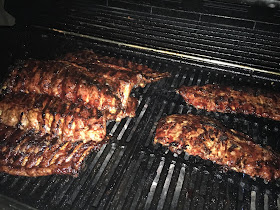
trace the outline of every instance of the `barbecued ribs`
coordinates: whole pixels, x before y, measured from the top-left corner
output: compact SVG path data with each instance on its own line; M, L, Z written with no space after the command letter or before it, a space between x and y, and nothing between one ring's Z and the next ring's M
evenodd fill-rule
M103 78L97 77L90 73L83 67L78 66L68 62L54 61L45 61L29 60L21 67L14 69L4 84L3 89L7 92L22 92L29 93L46 94L64 99L74 102L88 104L97 108L102 111L107 111L111 114L115 114L121 107L121 100L115 95L115 91L112 87L108 86Z
M2 96L0 102L0 122L13 127L17 126L24 130L34 130L41 133L41 135L49 134L54 137L58 137L59 141L78 141L82 140L85 142L93 140L98 142L103 140L106 135L106 121L99 110L95 108L90 108L83 105L67 102L55 97L51 97L47 95L16 93L12 93Z
M128 65L134 68L129 68L121 66L125 64L125 62L121 60L115 58L103 57L96 54L92 51L88 50L84 50L74 53L68 53L60 60L64 60L85 67L88 71L92 73L96 76L104 79L109 86L114 88L116 94L121 101L122 105L125 110L129 103L130 99L130 94L132 89L139 86L144 87L147 83L155 82L165 77L169 77L170 73L167 72L163 73L157 72L145 66L134 64L136 65Z
M226 166L233 170L247 174L253 177L260 177L267 180L277 179L280 178L280 155L266 148L264 148L254 143L251 138L241 133L225 127L217 121L204 116L186 115L180 115L176 114L162 118L158 123L154 143L159 143L165 146L168 146L172 152L178 152L183 150L191 155L196 155L204 159L208 159L218 164Z
M83 166L83 162L92 150L97 150L102 146L93 141L85 143L83 141L58 143L58 138L52 138L48 135L41 136L35 134L31 131L26 132L22 130L1 124L0 125L0 172L5 172L13 175L28 176L44 176L54 174L64 174L76 176Z
M186 102L186 103L190 104L199 109L205 109L208 111L214 111L226 113L237 113L250 114L255 115L259 117L269 118L275 120L280 121L280 93L267 93L259 89L245 88L240 90L236 90L231 87L226 87L218 85L213 85L209 84L202 86L183 86L178 89L179 95L180 93Z
M14 69L3 86L4 92L19 92L45 94L74 102L81 102L87 105L93 106L101 110L108 119L114 119L118 121L127 116L134 117L137 102L135 98L130 98L131 89L138 86L144 87L146 84L163 78L169 76L169 73L163 73L147 70L145 75L139 71L133 71L126 68L117 66L110 64L90 63L90 58L88 61L83 59L75 60L75 58L81 55L78 52L77 55L73 54L66 56L64 60L50 61L43 61L31 60L27 61L21 66ZM83 51L83 55L85 54L89 56L91 51Z
M138 64L137 63L122 59L118 59L118 58L99 55L92 51L93 50L84 49L86 50L81 50L77 52L71 53L67 53L64 57L63 55L62 60L65 60L73 63L82 64L84 65L89 64L90 65L95 64L117 70L131 71L138 72L145 75L145 77L150 76L150 77L154 77L154 79L156 79L160 76L166 77L169 73L160 73L156 72L152 69L147 67L146 65ZM152 74L155 73L155 75Z
M120 120L125 117L134 117L138 102L136 98L129 96L133 87L143 87L148 83L158 80L169 75L169 73L159 73L140 65L133 65L129 62L120 62L116 59L107 57L97 56L97 62L93 62L95 54L91 51L83 51L76 54L68 54L64 59L49 61L28 60L13 69L2 87L0 99L0 147L0 171L15 175L32 176L41 176L53 174L67 174L76 175L82 164L83 159L87 156L92 149L101 147L96 144L105 142L106 128L106 120ZM120 66L119 63L125 63L129 66ZM131 65L132 69L126 68Z

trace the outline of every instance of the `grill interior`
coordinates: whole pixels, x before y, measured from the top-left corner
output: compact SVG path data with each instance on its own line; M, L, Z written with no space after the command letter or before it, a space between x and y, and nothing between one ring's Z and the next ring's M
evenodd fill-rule
M250 116L214 113L208 113L186 105L181 97L173 91L181 85L223 84L237 86L246 85L280 92L279 67L279 34L272 23L269 33L261 27L268 23L252 20L241 20L237 18L229 18L195 12L178 11L157 6L149 7L145 4L138 5L122 1L112 1L94 5L88 1L79 1L69 5L67 12L59 17L51 19L44 14L33 20L31 26L26 27L18 26L14 28L10 37L9 57L8 62L12 63L17 59L33 58L51 59L78 48L89 48L100 54L124 59L147 65L155 70L172 72L171 77L135 90L131 93L138 98L139 102L135 118L127 118L119 122L111 122L107 124L107 131L111 138L109 143L104 145L100 151L90 155L86 162L86 167L77 178L56 175L35 178L17 177L0 173L0 193L36 208L43 209L189 209L280 209L280 182L265 183L261 178L253 179L246 175L232 171L224 172L222 167L205 160L185 154L175 155L165 148L152 144L157 122L161 116L177 113L189 113L207 115L219 120L226 126L250 135L256 143L271 147L280 153L280 122ZM127 4L129 9L123 9ZM207 57L211 60L202 60Z
M156 7L150 7L150 11L133 11L117 7L119 5L127 6L127 4L113 1L111 7L100 5L99 6L93 5L89 2L79 2L69 8L70 11L68 15L57 17L53 23L43 15L39 21L39 25L81 34L86 35L137 45L145 47L179 53L189 56L193 56L212 60L224 61L224 65L230 63L248 67L249 70L257 69L265 72L265 70L279 73L279 61L280 53L279 34L272 31L264 31L264 25L268 23L236 18L226 18L216 15L210 15L199 13L182 11L181 13L173 10L168 10L170 16L165 17L166 10ZM280 28L280 24L274 24L275 28ZM189 17L187 19L182 17Z

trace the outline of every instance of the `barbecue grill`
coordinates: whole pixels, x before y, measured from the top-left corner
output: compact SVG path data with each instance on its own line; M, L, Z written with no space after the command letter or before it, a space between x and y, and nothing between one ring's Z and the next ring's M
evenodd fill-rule
M66 53L85 48L92 49L99 54L127 60L146 65L160 72L169 71L172 76L142 88L135 89L132 93L139 101L135 117L107 123L107 133L110 137L109 143L103 145L99 152L93 152L86 161L86 166L77 178L55 175L34 178L13 176L0 173L0 205L8 209L182 209L280 209L280 183L276 181L268 183L259 178L254 179L244 174L224 170L221 166L184 153L177 155L159 145L152 145L157 122L162 116L178 113L189 113L206 115L218 119L226 126L250 135L256 143L272 147L275 151L280 152L280 123L272 120L237 114L210 113L188 106L174 90L182 85L220 84L238 86L250 86L269 90L280 91L280 19L279 0L273 3L248 1L161 1L93 1L81 0L68 2L45 2L44 8L34 4L20 7L15 3L6 3L6 7L16 18L17 24L11 28L4 28L8 45L8 49L3 49L6 59L2 65L5 72L18 59L36 58L45 60L53 59Z

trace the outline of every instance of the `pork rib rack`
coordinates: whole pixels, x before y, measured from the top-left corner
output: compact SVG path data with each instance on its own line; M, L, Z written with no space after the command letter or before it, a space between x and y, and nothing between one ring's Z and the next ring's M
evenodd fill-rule
M259 145L253 143L252 139L242 133L229 129L225 128L222 124L215 120L204 116L186 115L181 115L175 114L163 118L159 120L154 141L154 143L159 143L168 147L173 152L184 151L191 155L198 156L203 159L207 159L229 168L235 171L244 173L254 177L259 177L268 180L276 179L280 178L280 155L266 148L263 148Z
M58 137L61 142L66 141L80 141L81 139L85 142L93 140L98 142L103 140L106 135L106 121L99 110L95 108L90 108L83 105L67 102L55 97L51 97L47 95L16 93L12 93L2 96L0 103L0 121L4 124L15 127L17 126L24 130L33 130L41 133L41 135L49 134L54 137Z
M8 173L12 175L29 176L35 177L36 176L44 176L54 174L61 174L77 176L79 172L84 166L84 161L91 151L100 148L100 145L93 141L85 143L83 141L58 143L58 138L51 138L48 134L43 136L37 135L31 131L25 132L25 131L1 124L0 125L0 136L1 140L0 147L0 171Z
M138 87L145 87L148 83L155 82L171 75L167 72L163 73L155 71L145 66L125 61L121 59L112 58L105 56L101 56L96 54L90 50L84 50L73 53L69 53L60 59L61 60L73 63L84 67L91 73L97 77L102 78L106 81L106 85L107 84L115 90L114 92L120 100L122 108L122 112L118 114L117 119L125 117L125 115L130 116L135 116L135 104L137 104L136 99L130 96L132 89Z
M105 79L97 77L90 73L83 67L78 66L68 62L52 61L45 61L30 60L12 71L3 86L3 90L7 92L18 92L42 94L47 94L51 96L59 97L63 100L68 100L75 103L77 102L93 106L102 111L107 111L112 114L115 114L121 107L121 101L115 94L113 88L107 85Z
M178 89L178 93L182 96L187 103L192 105L196 108L201 109L205 109L209 111L228 113L238 113L249 114L254 115L260 117L269 118L275 120L280 121L280 93L269 93L259 90L261 89L244 88L240 90L236 90L231 87L224 87L226 86L208 84L203 86L183 86Z
M137 99L130 96L131 90L136 87L143 87L147 84L171 75L168 73L163 73L157 72L145 67L134 70L116 65L116 60L108 58L104 59L99 55L99 60L94 59L97 55L91 51L85 50L73 54L69 53L63 58L59 60L45 61L29 60L15 68L10 74L3 86L3 91L10 92L22 92L29 93L46 94L68 100L74 102L81 102L87 105L93 106L102 111L108 119L114 119L118 121L127 116L134 117L137 104ZM114 63L101 63L100 60L109 61Z

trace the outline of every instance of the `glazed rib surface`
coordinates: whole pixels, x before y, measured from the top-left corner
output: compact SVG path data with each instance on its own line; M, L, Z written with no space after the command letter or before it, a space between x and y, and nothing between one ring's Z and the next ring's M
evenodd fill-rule
M267 180L278 179L280 176L280 155L268 149L254 143L251 138L239 132L225 128L222 124L215 120L204 116L186 115L180 115L170 115L159 120L154 141L154 143L159 143L168 147L173 152L184 151L191 155L198 156L203 159L207 159L229 168L235 171L244 173L254 177L259 177Z
M93 64L102 66L110 68L107 70L113 69L119 71L119 70L132 72L138 73L144 75L144 79L153 80L153 79L157 80L161 78L163 78L167 76L170 76L170 74L166 72L164 73L157 72L150 68L145 65L137 64L137 63L126 60L113 57L99 55L94 52L91 50L84 49L86 50L81 50L77 52L71 53L67 53L62 59L70 62L80 64L87 65L87 64L91 65Z
M97 77L90 73L83 67L78 66L68 62L54 61L43 61L29 60L21 67L14 69L3 86L3 89L8 92L22 92L29 93L46 94L64 99L74 102L88 104L97 108L102 111L105 110L114 115L121 107L121 101L115 94L113 87L108 86L103 78Z
M107 84L115 89L118 97L122 100L122 106L126 108L128 104L129 97L132 89L139 86L144 87L147 83L155 82L165 77L171 76L168 72L163 73L155 71L145 66L134 64L130 62L126 62L121 59L112 58L105 56L100 56L96 54L90 50L84 50L74 53L68 53L61 59L85 67L90 72L99 77L104 78ZM123 67L127 64L127 67Z
M269 118L275 120L280 121L280 93L269 93L256 89L249 88L245 88L240 90L236 90L231 87L227 87L218 85L213 85L209 84L202 86L183 86L178 89L179 94L183 97L186 103L190 104L199 109L205 109L209 111L228 113L238 113L249 114L254 115L260 117Z
M47 95L16 93L12 93L4 95L0 101L0 117L1 123L25 130L33 130L40 133L41 135L50 134L51 136L59 138L60 141L78 141L83 140L84 142L92 140L98 142L103 140L106 134L106 123L105 119L99 110L82 105L69 102L55 97L51 97Z
M57 138L52 138L48 135L41 136L34 134L32 131L26 132L0 123L0 136L1 140L0 147L0 171L8 173L12 175L29 176L35 177L38 176L44 176L54 174L61 174L77 176L79 171L82 169L84 160L92 150L97 150L100 146L96 142L92 141L85 143L82 141L57 143L59 142Z

